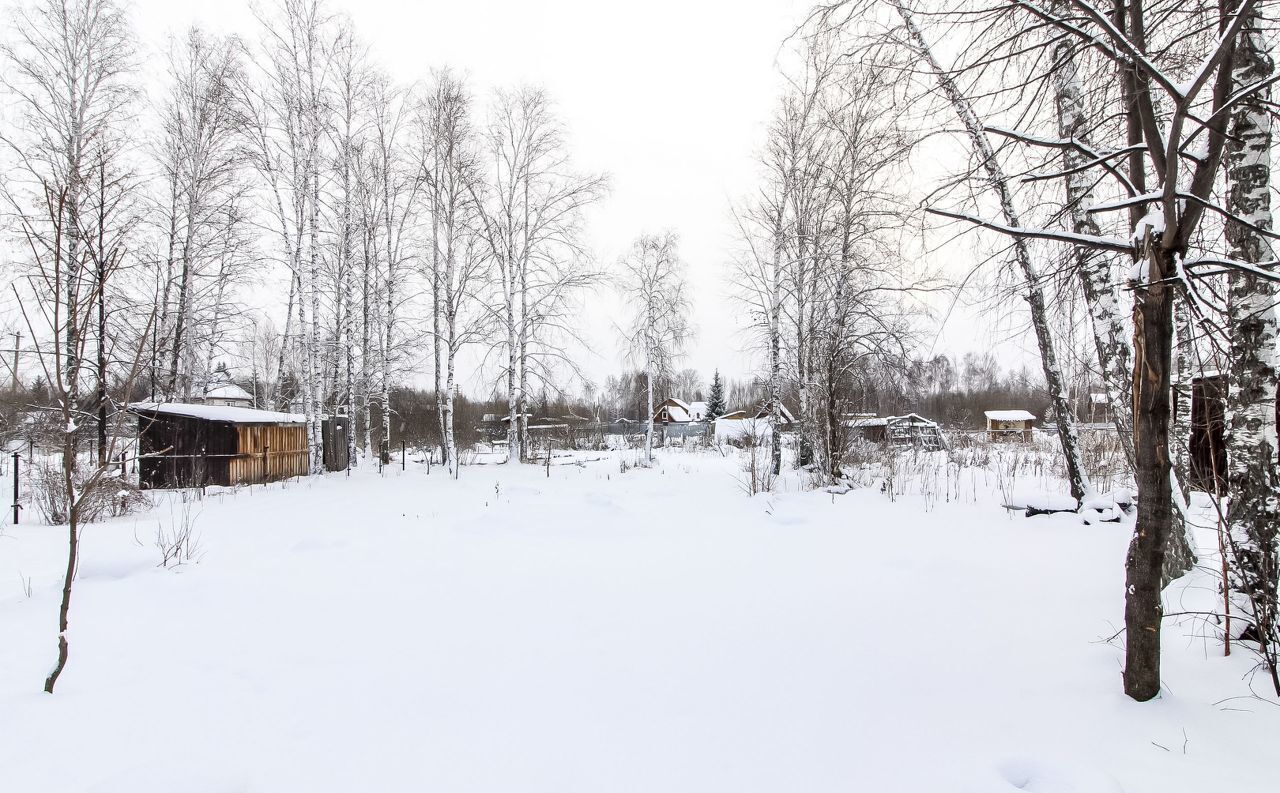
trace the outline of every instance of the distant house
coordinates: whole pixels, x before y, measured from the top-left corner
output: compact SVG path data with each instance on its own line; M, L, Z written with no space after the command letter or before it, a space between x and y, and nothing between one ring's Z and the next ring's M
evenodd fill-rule
M1027 410L989 410L984 413L986 420L986 430L990 439L995 440L1014 440L1031 441L1035 416Z
M226 383L209 388L197 402L204 405L249 408L253 406L254 398L248 391L233 383Z
M896 447L912 446L932 451L947 448L946 442L937 423L912 412L904 416L875 417L871 416L858 416L845 421L845 426L862 438L872 442L887 443Z
M715 421L738 421L747 419L748 417L747 413L742 410L737 410L726 413L718 417Z
M794 423L794 417L784 404L779 404L778 408L779 418L779 423L784 425ZM772 412L771 407L771 403L767 402L760 406L755 416L756 419L765 419L770 418Z
M687 423L693 421L693 408L689 403L673 397L669 397L656 406L654 412L654 424Z

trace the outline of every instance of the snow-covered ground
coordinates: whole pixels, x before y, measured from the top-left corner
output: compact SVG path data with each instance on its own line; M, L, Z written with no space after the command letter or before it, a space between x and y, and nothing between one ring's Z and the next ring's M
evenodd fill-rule
M182 513L170 493L153 512L87 528L71 619L69 665L53 697L39 691L52 662L64 529L6 525L0 540L0 791L126 793L489 791L708 793L865 791L1082 793L1275 790L1280 706L1249 696L1247 652L1227 657L1189 621L1166 627L1165 694L1142 705L1121 695L1121 647L1105 640L1122 624L1122 563L1130 527L1057 515L1028 518L1005 513L998 490L957 484L958 499L865 490L744 495L738 459L668 450L657 469L621 471L624 452L576 466L466 466L457 482L418 470L337 475L210 496L195 505L200 562L161 569L154 536ZM1173 610L1207 607L1212 581L1200 574L1172 588Z

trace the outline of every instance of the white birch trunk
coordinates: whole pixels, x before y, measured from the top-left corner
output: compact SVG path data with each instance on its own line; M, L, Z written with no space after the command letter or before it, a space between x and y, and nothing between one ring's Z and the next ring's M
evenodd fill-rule
M1069 404L1050 329L1041 279L1026 240L1015 237L1012 242L1016 260L1024 278L1028 303L1040 353L1044 375L1066 464L1072 496L1079 502L1094 493L1081 457L1077 425ZM903 21L916 52L928 65L963 125L987 175L988 184L997 194L1005 222L1012 227L1022 227L1007 177L999 163L984 127L967 99L937 61L904 0L891 0Z
M1131 332L1127 323L1128 312L1123 310L1119 285L1110 256L1083 246L1075 246L1076 269L1089 310L1096 354L1114 425L1130 467L1134 464L1132 406L1131 402L1132 360ZM1058 118L1059 139L1087 142L1091 124L1086 111L1083 90L1073 52L1073 42L1069 37L1057 36L1053 51L1053 77ZM1068 213L1073 233L1100 236L1100 230L1088 210L1094 203L1092 178L1083 166L1087 159L1081 151L1067 147L1063 156ZM1066 0L1055 0L1052 13L1060 14L1066 10Z
M1277 392L1280 387L1280 316L1277 311L1280 290L1273 281L1235 270L1229 275L1230 379L1227 412L1228 477L1231 496L1227 519L1231 556L1231 587L1236 605L1247 614L1278 694L1280 686L1276 671L1276 656L1280 635L1277 623L1277 594L1280 569L1277 534L1280 529L1280 481L1276 413ZM1271 90L1269 85L1240 102L1232 112L1225 160L1228 183L1228 210L1256 228L1269 231L1272 227L1270 174L1272 145ZM1274 69L1260 14L1255 11L1240 35L1232 65L1236 91L1272 79ZM1240 223L1228 222L1226 231L1232 258L1253 264L1275 260L1272 245L1263 234Z
M653 459L654 409L655 408L652 367L651 363L646 364L646 393L647 415L645 442L645 460L647 465L652 465Z

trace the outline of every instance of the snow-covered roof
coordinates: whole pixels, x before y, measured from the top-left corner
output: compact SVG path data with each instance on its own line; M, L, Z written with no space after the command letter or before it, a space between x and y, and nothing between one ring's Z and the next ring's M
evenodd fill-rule
M862 417L860 418L849 419L844 422L846 426L854 428L879 427L887 426L887 418L869 417Z
M1098 392L1092 392L1090 395L1090 399L1093 404L1104 404L1108 402L1108 397L1106 393Z
M664 410L669 421L677 423L681 423L690 422L694 420L693 410L689 403L674 397L668 397L661 403L655 407L655 414Z
M247 400L252 401L253 397L244 388L232 383L230 383L208 389L204 395L204 399L230 399Z
M990 410L984 412L985 417L990 420L1001 421L1011 421L1034 420L1036 419L1035 415L1028 411L1024 410Z
M665 405L664 408L669 419L673 422L688 422L692 421L692 417L687 407L683 407L674 405Z
M779 403L779 413L784 422L791 423L795 422L793 416L784 404ZM764 403L759 409L756 418L761 419L770 417L770 403Z
M931 426L936 427L937 423L931 420L925 418L915 413L910 413L903 416L890 416L885 419L886 423L894 424L907 423L916 426Z
M262 410L240 407L182 403L134 403L128 407L131 412L143 412L153 414L181 416L216 421L251 424L298 424L307 422L305 415Z
M696 401L689 403L690 408L690 412L695 419L703 419L706 415L708 402L704 401Z
M912 412L903 416L895 416L881 417L867 416L845 420L845 426L853 428L882 427L892 424L908 424L914 426L929 426L936 427L937 423Z

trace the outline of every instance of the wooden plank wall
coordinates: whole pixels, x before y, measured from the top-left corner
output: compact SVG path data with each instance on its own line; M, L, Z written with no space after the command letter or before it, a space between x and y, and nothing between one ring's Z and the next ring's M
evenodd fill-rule
M309 459L306 426L299 424L283 425L238 425L239 444L238 455L230 461L230 484L248 484L279 480L297 476L306 476L309 472Z

